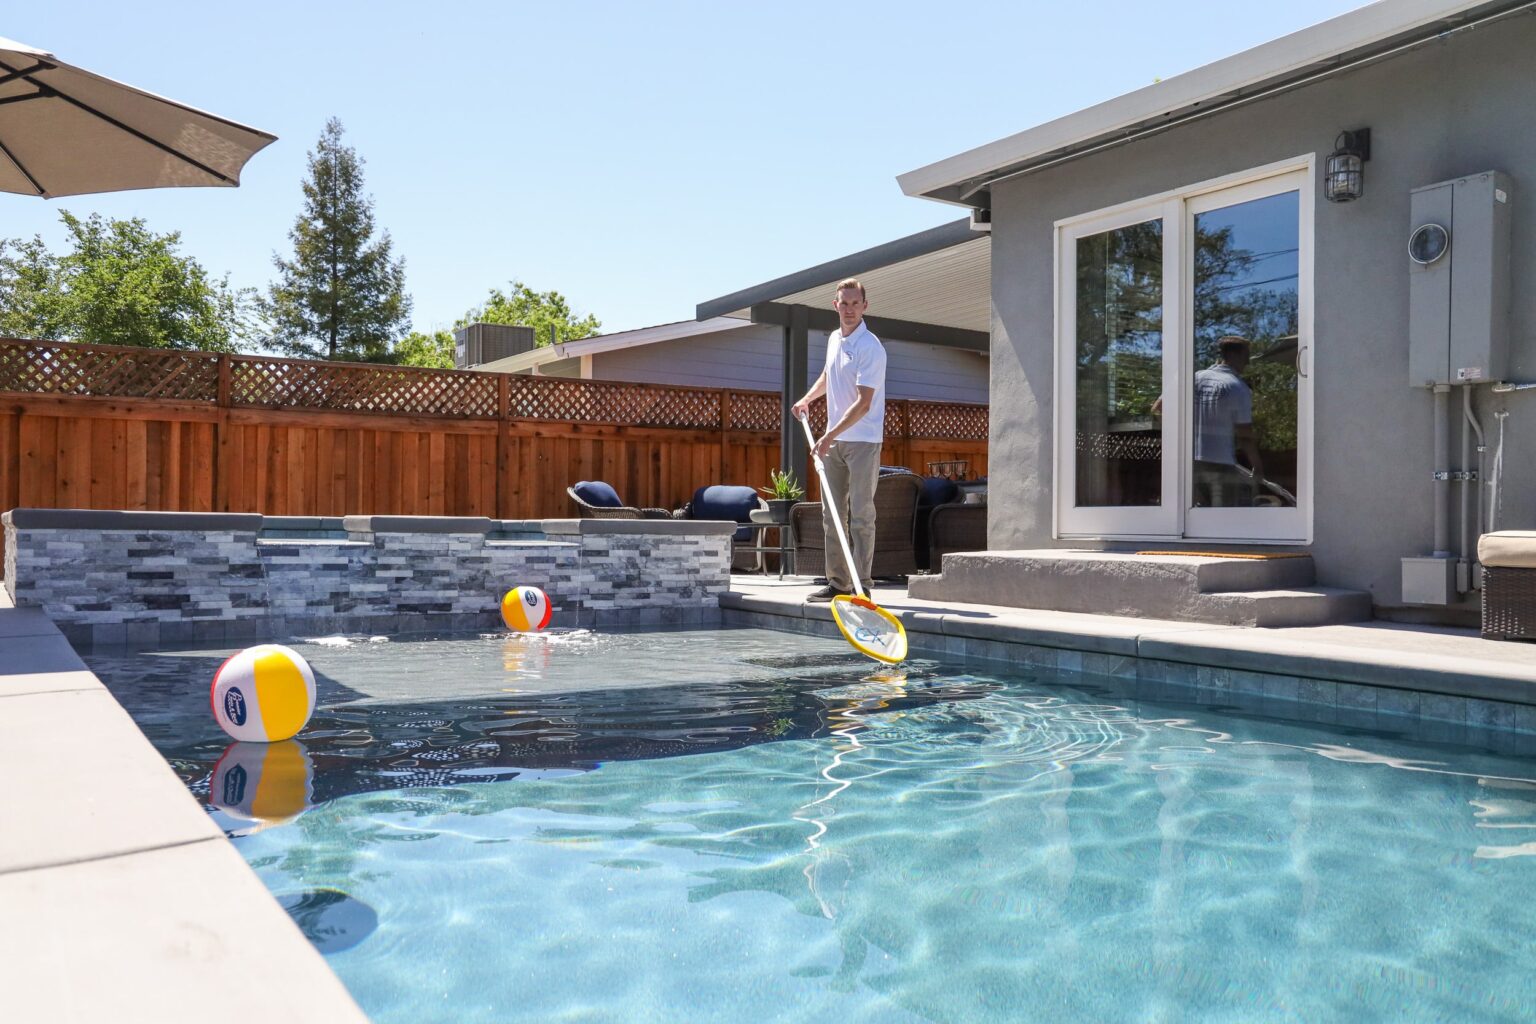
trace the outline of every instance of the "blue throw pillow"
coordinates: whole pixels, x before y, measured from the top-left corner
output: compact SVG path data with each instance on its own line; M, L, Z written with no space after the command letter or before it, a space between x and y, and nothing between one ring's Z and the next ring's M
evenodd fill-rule
M757 493L753 487L729 485L711 485L697 489L690 504L690 516L695 519L732 521L744 523L750 522L750 513L759 507ZM752 538L751 528L743 526L733 533L733 540L744 543Z
M959 497L959 489L955 481L942 477L923 477L918 503L919 507L931 507L956 501Z
M601 481L581 481L574 485L573 490L581 500L594 507L616 508L623 507L624 503L610 485Z
M725 520L745 523L750 521L750 513L759 507L757 493L751 486L713 485L700 488L696 491L690 504L692 518L710 520Z

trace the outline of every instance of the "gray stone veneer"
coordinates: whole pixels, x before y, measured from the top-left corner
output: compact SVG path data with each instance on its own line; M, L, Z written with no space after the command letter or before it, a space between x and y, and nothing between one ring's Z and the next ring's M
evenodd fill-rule
M387 633L501 628L499 598L516 584L545 589L554 607L552 625L698 625L719 622L718 596L728 588L732 523L655 520L561 520L497 521L481 518L356 516L342 518L264 517L258 515L19 509L3 514L6 543L5 587L18 607L38 606L77 644L157 645L184 642L233 642L332 632Z

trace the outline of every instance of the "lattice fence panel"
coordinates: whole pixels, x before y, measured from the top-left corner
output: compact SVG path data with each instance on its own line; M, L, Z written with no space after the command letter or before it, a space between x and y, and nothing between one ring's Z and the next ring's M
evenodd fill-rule
M905 409L909 403L896 401L885 404L884 435L888 441L907 437Z
M216 354L150 349L131 349L53 342L0 339L0 391L62 395L128 397L183 401L215 401L217 396L218 358Z
M508 412L513 418L703 429L718 428L720 420L720 391L665 388L640 384L566 380L551 378L516 376L511 381Z
M494 376L364 364L352 365L240 356L231 363L231 401L234 405L420 415L494 418L497 414L497 383Z
M908 436L916 438L956 440L989 440L988 406L913 401L908 404L909 415Z
M1154 435L1091 433L1078 433L1075 442L1076 452L1099 458L1129 460L1159 460L1162 456L1161 438Z
M730 430L745 430L778 431L781 425L781 400L777 393L731 391L730 396Z

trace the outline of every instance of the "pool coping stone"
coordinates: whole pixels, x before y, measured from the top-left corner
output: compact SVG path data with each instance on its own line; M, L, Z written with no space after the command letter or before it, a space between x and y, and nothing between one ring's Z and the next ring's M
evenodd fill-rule
M914 649L957 654L986 650L969 656L1006 659L1009 648L1041 647L1188 665L1222 671L1288 676L1402 692L1536 707L1536 645L1481 640L1475 631L1371 622L1341 626L1263 628L926 601L909 597L904 587L876 585L871 596L902 621ZM722 610L787 619L831 620L829 605L804 600L813 587L806 578L780 580L733 574L731 590L720 597ZM955 640L991 642L1003 647L968 646Z
M15 609L0 589L0 774L29 782L0 790L0 905L5 907L5 927L0 929L0 984L8 1019L48 1021L54 1024L135 1019L175 1024L216 1019L234 1024L266 1024L273 1019L318 1020L347 1024L367 1019L330 967L107 688L85 667L58 629L32 609ZM55 742L60 721L69 725L71 743ZM260 977L282 979L277 984L251 985L254 964Z

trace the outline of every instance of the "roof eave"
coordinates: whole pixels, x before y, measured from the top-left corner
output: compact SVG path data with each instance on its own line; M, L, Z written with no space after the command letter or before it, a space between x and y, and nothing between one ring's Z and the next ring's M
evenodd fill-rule
M1112 145L1285 88L1290 88L1369 58L1372 49L1388 53L1422 35L1426 42L1442 29L1530 5L1526 0L1383 0L1275 40L1024 131L900 175L896 182L906 195L966 206L986 206L988 182Z
M968 219L962 219L919 232L698 304L695 316L700 320L740 312L762 302L770 302L820 284L854 276L973 240L977 237L971 230Z

